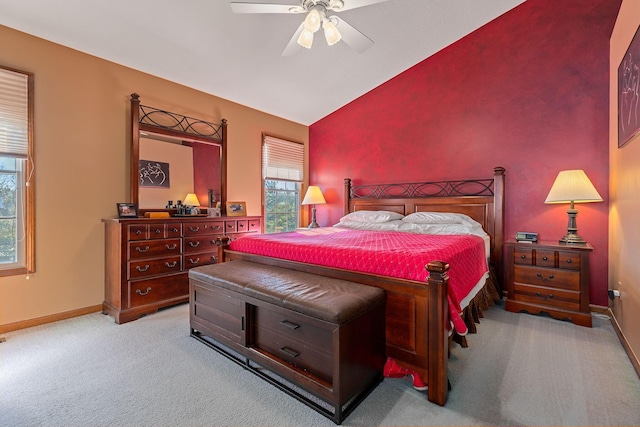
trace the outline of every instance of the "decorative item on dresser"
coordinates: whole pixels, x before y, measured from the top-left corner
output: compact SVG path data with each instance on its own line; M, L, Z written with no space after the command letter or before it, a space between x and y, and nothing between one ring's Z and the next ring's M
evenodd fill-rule
M508 295L505 305L506 310L513 312L526 311L532 314L546 313L557 319L569 320L578 325L591 327L592 323L589 307L589 257L594 248L588 244L566 244L553 242L525 243L510 241L505 244L506 259L505 268L505 279Z
M143 315L153 313L160 308L188 301L188 270L193 267L218 262L218 248L215 241L224 234L233 240L248 233L261 233L261 217L221 217L214 219L203 217L154 219L146 218L124 219L105 219L105 297L102 312L113 316L118 324L134 320Z

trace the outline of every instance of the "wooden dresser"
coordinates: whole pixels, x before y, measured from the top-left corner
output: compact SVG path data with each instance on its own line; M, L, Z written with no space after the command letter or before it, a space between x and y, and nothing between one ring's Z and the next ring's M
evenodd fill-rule
M143 315L156 312L160 308L189 301L188 270L193 267L217 262L218 250L216 239L224 234L234 240L248 233L261 233L261 217L173 217L160 219L136 218L102 220L105 224L105 296L102 312L113 316L118 324L134 320Z
M592 323L589 306L589 257L594 248L588 244L565 244L554 242L526 243L507 242L505 246L506 257L505 270L505 279L508 295L505 305L506 310L514 312L525 311L534 314L544 312L557 319L569 320L576 324L591 327Z

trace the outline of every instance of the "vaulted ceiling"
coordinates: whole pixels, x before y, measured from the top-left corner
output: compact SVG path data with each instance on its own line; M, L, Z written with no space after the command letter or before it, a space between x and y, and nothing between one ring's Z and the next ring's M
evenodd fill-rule
M232 14L229 0L62 0L1 0L0 5L0 24L144 72L265 112L302 124L310 125L523 2L525 0L392 0L341 12L339 16L375 42L372 47L359 54L343 42L329 47L319 32L310 50L302 49L292 57L280 55L304 18L304 14ZM233 0L298 5L299 0Z

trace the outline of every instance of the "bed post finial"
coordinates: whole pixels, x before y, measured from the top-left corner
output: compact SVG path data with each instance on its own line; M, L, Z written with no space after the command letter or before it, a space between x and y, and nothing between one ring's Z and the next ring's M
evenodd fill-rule
M345 215L349 213L349 209L351 193L351 179L349 178L345 178L344 181L344 207L343 211Z
M434 261L427 264L426 268L429 272L428 282L428 297L431 302L428 317L429 330L428 339L429 352L428 363L428 400L439 405L444 406L448 396L448 331L450 327L449 322L448 287L449 279L448 274L449 264L442 261Z

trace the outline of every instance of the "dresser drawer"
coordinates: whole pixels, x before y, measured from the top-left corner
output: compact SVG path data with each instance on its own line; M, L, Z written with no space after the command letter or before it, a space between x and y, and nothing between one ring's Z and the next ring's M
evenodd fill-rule
M129 258L131 260L148 258L160 256L168 256L182 253L181 248L181 239L165 239L161 240L152 240L129 242Z
M533 267L516 265L514 268L514 283L529 284L559 289L567 289L576 291L580 291L580 272L552 268L548 268L532 266Z
M184 223L184 235L189 237L194 236L201 236L215 234L224 234L224 221L220 220L211 221L194 223Z
M521 284L515 284L515 301L525 302L576 311L580 310L580 292L567 290L564 290L540 286Z
M190 237L184 239L184 254L191 254L201 252L217 252L216 237L218 236L204 236L200 237Z
M328 324L319 327L318 322L301 315L286 310L278 311L262 307L255 307L253 322L254 330L253 343L255 347L268 353L298 368L308 372L327 382L331 383L332 373L332 359L333 349L332 332L339 326Z
M212 252L197 253L189 254L185 254L183 257L183 265L185 270L191 268L202 265L213 264L217 263L218 259L218 254L217 250Z
M131 308L183 297L188 299L188 280L186 280L186 274L177 274L175 275L160 278L139 280L129 282L129 307Z
M249 231L256 232L260 232L261 230L261 223L260 219L251 219L249 220L248 221L248 227Z
M178 255L178 256L156 259L131 262L129 264L129 279L134 279L151 276L162 274L167 274L180 272L182 269L182 257Z
M225 233L235 233L237 230L237 221L233 220L234 221L224 221L225 229Z

